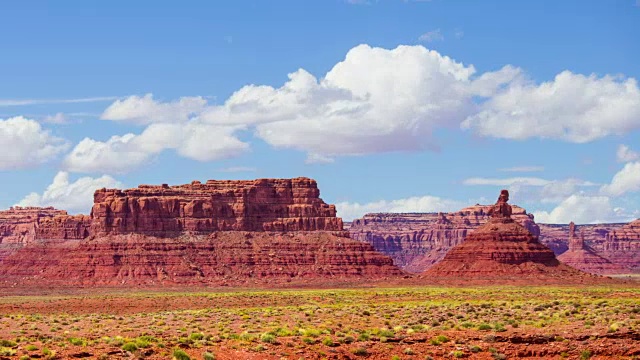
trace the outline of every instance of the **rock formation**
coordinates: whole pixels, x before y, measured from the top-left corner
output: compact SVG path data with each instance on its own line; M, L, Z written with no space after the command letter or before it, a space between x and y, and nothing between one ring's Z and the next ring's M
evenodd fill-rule
M0 261L9 254L21 248L25 245L34 242L38 237L38 233L42 224L57 216L66 216L68 212L48 207L44 208L38 207L17 207L12 207L8 210L0 211Z
M130 190L102 189L95 192L91 216L69 216L64 211L42 219L34 232L36 241L6 257L0 265L0 280L20 282L102 285L218 284L246 284L254 282L298 282L361 278L376 279L405 275L388 256L378 253L371 245L350 239L333 205L329 205L320 199L316 181L306 178L289 179L262 179L251 181L222 181L210 180L203 184L194 180L191 184L176 186L157 186L143 185Z
M186 231L199 234L217 231L343 231L342 219L336 217L335 206L324 203L319 197L319 191L314 180L305 178L293 179L263 179L248 181L230 181L210 180L203 184L198 181L186 185L174 186L163 185L159 186L142 185L135 189L122 190L112 189L98 190L94 196L94 205L91 212L92 222L91 234L98 236L134 233L165 237L174 236Z
M614 259L617 264L624 266L635 272L640 272L640 218L608 233L605 240L601 254L609 259Z
M441 261L428 270L425 275L431 278L453 279L469 281L498 280L527 280L535 281L552 279L566 281L580 281L589 278L586 274L560 263L550 249L539 242L537 237L521 225L512 219L512 208L508 203L508 191L503 189L495 205L489 209L490 220L468 235L464 242L452 248Z
M572 221L569 225L569 233L568 250L557 257L561 262L582 271L594 274L603 274L630 273L631 270L622 266L613 263L607 259L599 255L585 243L584 234L576 234L576 226Z
M283 283L291 281L320 284L334 280L359 278L378 279L396 277L403 275L390 258L375 251L370 245L347 238L339 237L323 231L278 233L260 232L225 231L204 235L185 235L167 238L161 238L138 234L112 235L88 241L57 242L46 246L40 244L29 248L29 256L24 257L17 253L7 258L0 268L0 275L6 273L19 277L24 283L46 280L51 283L94 285L158 285L181 284L237 285L259 283Z
M451 213L416 213L394 214L390 213L368 214L361 219L354 220L350 225L349 230L352 238L369 243L377 250L392 257L396 265L407 271L418 273L423 271L442 259L447 252L454 246L463 242L468 233L482 225L489 219L489 212L493 205L476 205ZM540 231L533 219L533 215L527 213L523 208L512 206L512 218L537 236Z

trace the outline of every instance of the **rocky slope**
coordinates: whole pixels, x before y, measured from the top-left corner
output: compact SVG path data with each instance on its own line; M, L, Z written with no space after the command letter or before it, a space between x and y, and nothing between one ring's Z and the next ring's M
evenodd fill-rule
M428 270L425 275L431 278L451 279L468 281L499 280L512 280L519 281L526 280L537 281L551 279L572 282L581 282L592 278L588 275L561 263L555 258L555 254L546 246L538 242L538 238L524 227L512 219L512 209L508 202L508 191L503 190L496 204L488 211L489 219L486 223L470 233L462 243L455 246L447 253L443 259Z
M177 186L142 186L129 190L102 189L95 192L91 216L69 216L62 212L43 219L35 231L35 241L7 256L0 265L0 278L9 283L39 283L103 285L214 284L242 284L256 282L284 282L288 281L319 282L335 279L380 279L405 275L388 256L379 253L370 245L349 238L341 219L336 217L335 207L321 201L316 181L306 178L290 179L262 179L251 181L210 181Z
M0 269L0 275L9 274L27 283L45 280L54 283L93 285L158 285L181 284L237 285L257 283L284 283L291 280L313 282L358 278L382 279L403 275L390 258L375 251L370 245L334 235L323 231L282 233L227 231L203 235L184 235L176 237L161 238L138 234L112 235L84 241L55 242L47 245L39 244L29 247L29 256L21 256L20 252L6 258Z
M590 247L585 242L584 233L577 233L575 224L572 221L569 225L569 231L568 250L557 257L559 261L572 267L589 273L598 274L631 273L631 270L623 265L614 263L599 255Z
M368 214L363 218L355 220L350 224L349 231L352 238L369 243L378 250L392 257L397 265L410 272L421 272L441 260L452 247L463 242L469 232L484 224L488 219L488 211L492 209L490 205L475 205L453 213L419 213L397 214L388 213ZM535 235L539 235L539 229L533 220L533 215L529 214L522 208L513 205L513 218Z

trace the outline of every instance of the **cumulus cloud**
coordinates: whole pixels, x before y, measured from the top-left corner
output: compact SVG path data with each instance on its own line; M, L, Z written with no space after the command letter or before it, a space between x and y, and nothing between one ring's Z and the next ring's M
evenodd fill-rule
M632 162L624 164L626 165L614 175L610 184L602 186L600 190L604 194L612 196L619 196L629 192L635 192L640 190L640 162Z
M98 102L113 101L119 97L109 96L107 97L91 97L83 98L61 99L0 99L0 107L27 106L31 105L54 104L63 104L86 103Z
M80 178L73 182L70 182L68 172L61 171L56 174L51 184L40 194L33 192L28 195L20 201L17 205L22 206L51 206L69 211L71 213L88 213L93 203L93 195L96 190L102 188L123 188L123 184L111 177L106 175L98 178L84 177Z
M542 211L533 212L536 222L541 223L560 223L565 224L572 221L579 224L605 223L618 222L626 222L630 221L634 218L633 214L627 214L623 208L614 208L611 203L610 198L606 196L589 196L581 194L575 194L568 197L550 212Z
M529 81L517 81L511 83L483 104L479 112L468 117L461 125L463 129L470 129L481 135L498 138L521 140L534 137L557 139L577 143L588 142L608 135L625 133L631 130L640 128L640 90L635 79L609 76L598 77L594 75L587 76L565 71L556 76L554 80L538 85Z
M202 97L182 97L176 101L165 103L155 101L152 94L147 94L143 96L132 96L118 100L111 104L101 115L101 119L126 122L138 124L147 124L159 122L178 123L182 123L188 121L190 117L201 112L208 102Z
M137 135L131 133L121 136L114 136L103 142L87 138L83 139L64 159L63 168L67 171L89 173L103 172L114 173L125 173L140 167L165 150L172 149L182 156L199 161L210 161L235 157L249 150L249 145L239 140L234 134L238 127L209 125L196 121L191 121L185 124L159 123L148 126L141 134Z
M434 30L430 31L423 34L419 36L418 40L421 42L429 42L440 41L444 40L444 37L441 32L439 28Z
M346 221L350 221L356 218L361 218L365 213L386 212L398 213L415 212L449 212L458 210L466 206L463 202L431 196L424 196L420 197L413 197L389 201L383 200L363 204L348 202L341 202L336 204L338 215Z
M272 147L294 149L307 152L307 163L327 163L339 156L353 156L385 152L439 150L439 144L433 134L435 130L445 127L468 129L483 136L522 140L531 137L554 138L574 142L584 142L612 134L620 134L640 127L640 93L635 79L609 76L586 76L565 71L557 75L554 80L540 84L530 81L522 69L508 65L496 71L477 73L473 65L462 63L422 46L398 46L392 50L360 45L349 50L345 57L323 76L317 77L302 69L290 73L286 82L280 87L253 84L242 87L220 105L209 104L203 97L186 97L170 102L159 102L150 94L117 100L102 115L102 119L147 125L196 123L249 130Z
M68 144L64 139L53 136L50 132L44 129L37 121L24 118L25 117L13 117L5 120L0 119L0 150L0 170L23 168L35 166L51 160L61 153L68 149Z
M627 146L623 144L620 144L617 150L616 157L618 162L628 162L635 161L640 159L640 154L637 152L632 150Z

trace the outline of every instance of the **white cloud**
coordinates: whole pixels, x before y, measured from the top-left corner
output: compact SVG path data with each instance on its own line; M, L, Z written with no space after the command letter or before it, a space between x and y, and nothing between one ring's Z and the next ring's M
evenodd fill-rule
M566 71L556 75L555 80L538 85L525 81L513 81L496 95L487 100L482 106L481 111L468 117L462 124L462 129L471 129L481 135L499 138L521 140L534 137L557 139L578 143L588 142L611 134L623 134L629 131L640 128L640 90L635 79L631 78L626 79L607 75L599 78L595 75L587 76Z
M243 87L231 96L223 106L210 108L201 115L203 120L216 124L243 124L256 126L256 135L275 147L298 149L312 154L309 158L331 158L342 155L358 155L382 152L434 149L438 147L431 135L434 128L444 126L456 126L475 109L473 95L490 93L517 75L518 71L510 67L473 79L475 69L420 46L400 46L391 50L361 45L350 50L343 61L337 64L320 80L301 69L289 75L289 81L279 88L253 85Z
M571 179L557 180L553 181L545 185L531 197L545 203L557 203L562 201L571 195L576 193L579 187L586 187L597 186L598 184L582 180L569 178Z
M529 186L543 186L551 183L552 181L544 179L532 177L523 177L501 178L487 178L475 177L473 178L465 179L463 182L464 185L480 185L503 186L510 186L514 185Z
M544 167L542 166L518 166L516 167L504 168L498 169L498 171L507 172L540 172L544 171Z
M640 162L629 162L617 173L613 176L611 183L603 186L600 189L603 194L613 196L619 196L629 192L633 192L640 191Z
M623 144L622 144L618 147L616 155L618 163L619 162L628 162L635 161L640 159L640 154L637 152L632 150L627 146Z
M422 196L388 201L384 200L362 204L358 203L342 202L336 204L338 214L337 215L347 221L362 217L365 213L388 212L396 213L409 212L449 212L459 210L467 205L462 202L431 196Z
M154 100L152 94L147 94L141 97L139 96L131 96L114 102L101 114L101 119L108 120L127 122L138 124L147 124L160 122L165 123L183 123L189 120L193 115L201 112L208 102L202 97L183 97L176 101L165 103L161 103Z
M74 182L69 182L69 173L61 171L56 174L51 184L40 194L33 192L28 195L17 204L20 206L51 206L74 213L82 212L86 214L91 209L93 202L93 195L96 190L102 188L123 188L122 183L107 175L98 178L84 177L78 179Z
M108 97L92 97L86 98L64 99L0 99L0 107L19 106L37 105L48 104L63 104L82 103L101 102L112 101L119 98L118 97L110 96Z
M630 221L634 218L633 214L627 214L622 208L614 208L611 204L610 198L606 196L588 196L580 194L575 194L568 197L550 212L542 211L533 212L536 222L541 223L561 223L565 224L572 221L579 224L603 223L620 222L626 222Z
M65 159L62 166L67 171L90 173L102 172L113 173L124 173L142 166L164 150L173 149L181 156L199 161L212 161L237 156L249 150L249 145L239 140L234 134L240 127L206 125L198 121L191 121L184 124L159 123L150 125L139 135L129 133L123 136L114 136L104 142L86 138L79 143Z
M5 120L0 119L0 156L0 170L32 167L51 160L64 151L68 149L68 144L64 139L53 136L36 121L20 117L13 117Z
M419 36L418 40L421 42L429 42L440 41L444 40L444 37L441 32L439 28L434 30L430 31L423 34Z

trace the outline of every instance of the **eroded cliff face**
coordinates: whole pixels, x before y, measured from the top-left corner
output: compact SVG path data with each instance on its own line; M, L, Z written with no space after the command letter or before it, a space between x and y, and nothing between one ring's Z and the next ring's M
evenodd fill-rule
M558 258L561 262L579 270L594 274L605 274L630 273L631 269L620 263L614 263L607 259L597 254L585 241L585 237L581 230L582 226L577 231L578 227L572 221L569 225L568 250L561 254Z
M336 217L335 205L329 205L320 199L317 184L314 180L305 178L293 179L264 179L245 181L210 180L203 184L197 181L187 185L173 186L164 185L158 186L142 185L135 189L121 190L98 190L94 196L94 204L91 214L92 219L91 234L99 236L134 233L156 236L175 236L185 232L200 234L218 231L343 231L342 219Z
M67 215L66 211L55 209L51 207L42 208L38 207L13 207L7 210L0 211L0 261L9 254L21 248L25 245L34 242L38 237L38 232L40 231L42 224L55 217L59 216L63 217Z
M608 233L604 242L601 254L611 260L619 264L629 268L635 272L640 272L640 218Z
M407 271L418 273L427 269L442 259L447 252L454 246L462 243L470 231L474 230L488 221L489 217L488 213L493 205L476 205L451 213L419 213L397 214L388 213L368 214L361 219L356 219L350 224L349 231L352 238L369 243L376 249L390 256L394 259L395 264ZM525 209L513 205L513 219L531 232L534 236L538 236L540 231L537 225L533 220L533 215L527 213Z

